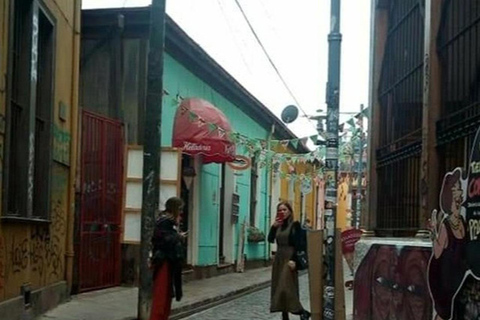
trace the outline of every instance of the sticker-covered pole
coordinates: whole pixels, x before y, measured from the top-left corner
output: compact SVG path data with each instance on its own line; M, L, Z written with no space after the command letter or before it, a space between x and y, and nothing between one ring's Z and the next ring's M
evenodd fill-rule
M325 213L326 244L325 245L325 260L326 274L324 296L323 320L335 319L335 251L335 236L336 224L337 202L338 159L339 121L340 70L341 48L342 35L340 33L340 0L331 0L331 15L330 32L328 36L329 47L328 62L328 80L326 93L327 95L327 124L326 147L326 197L327 207Z
M153 0L151 5L150 22L150 31L148 63L145 115L143 172L143 189L141 219L141 237L139 282L138 319L145 320L149 318L152 295L152 289L153 283L152 272L149 268L148 262L150 253L150 245L155 223L155 213L159 206L159 192L161 147L161 122L163 91L163 62L165 27L165 10L166 0Z

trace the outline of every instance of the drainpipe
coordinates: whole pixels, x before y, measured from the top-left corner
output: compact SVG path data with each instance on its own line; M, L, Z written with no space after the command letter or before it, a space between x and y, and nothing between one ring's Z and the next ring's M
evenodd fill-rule
M68 204L67 213L68 211L67 240L65 258L66 265L65 272L65 276L67 284L68 293L71 293L73 283L74 249L74 240L75 204L75 191L77 164L77 150L79 134L78 131L78 114L79 110L78 105L79 83L79 62L80 58L79 54L80 46L80 29L81 7L81 0L76 0L74 6L73 30L72 63L71 101L70 103L71 107L70 124L71 131L70 160Z

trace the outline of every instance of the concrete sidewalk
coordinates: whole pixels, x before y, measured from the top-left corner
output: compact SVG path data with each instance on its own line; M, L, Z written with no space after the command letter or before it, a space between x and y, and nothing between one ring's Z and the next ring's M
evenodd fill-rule
M240 273L233 273L206 279L187 282L183 287L184 297L180 302L174 301L171 319L177 319L207 309L216 305L255 291L270 285L271 273L271 268L261 268ZM136 318L138 294L138 288L117 287L74 296L69 302L63 304L39 318L39 320L123 320Z

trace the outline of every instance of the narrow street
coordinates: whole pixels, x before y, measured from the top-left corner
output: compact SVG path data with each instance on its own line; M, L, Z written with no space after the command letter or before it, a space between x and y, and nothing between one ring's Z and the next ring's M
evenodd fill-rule
M263 286L270 283L271 268L259 268L240 273L233 273L201 280L196 280L185 283L184 288L184 297L181 302L173 301L174 319L219 319L232 320L239 319L243 320L256 319L281 319L281 314L269 314L270 287ZM132 319L136 317L138 294L138 289L134 287L118 287L81 294L44 315L39 319L72 320L119 320ZM301 275L299 280L301 300L306 309L310 311L308 275ZM347 320L351 319L353 304L353 291L345 290L345 303ZM345 281L353 280L344 262L344 269ZM253 292L242 296L239 292ZM266 288L254 292L258 287ZM299 319L295 315L290 319ZM219 305L211 307L214 303Z
M193 315L185 319L206 320L215 319L220 320L224 319L233 320L240 320L255 319L260 320L281 319L281 314L277 313L273 314L269 313L270 293L270 287L267 288L210 309ZM308 279L307 275L300 276L300 290L302 305L308 310L310 310L309 296ZM290 319L297 319L300 317L291 315Z

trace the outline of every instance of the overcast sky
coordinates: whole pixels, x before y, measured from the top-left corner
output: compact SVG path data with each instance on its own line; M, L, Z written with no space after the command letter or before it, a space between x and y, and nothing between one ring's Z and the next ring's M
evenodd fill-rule
M326 110L325 99L325 92L327 77L328 36L330 21L330 0L238 0L266 50L301 106L309 114L314 114L317 109ZM197 43L248 90L278 116L285 106L296 103L275 72L253 35L234 0L167 0L167 12L180 26ZM368 105L370 14L370 0L343 0L341 10L341 32L343 36L342 47L340 112L358 112L361 104ZM132 7L151 5L151 0L83 0L83 8ZM304 118L300 118L294 123L289 125L291 130L300 137L308 136L316 133L315 126ZM341 115L341 121L347 120L351 115Z

